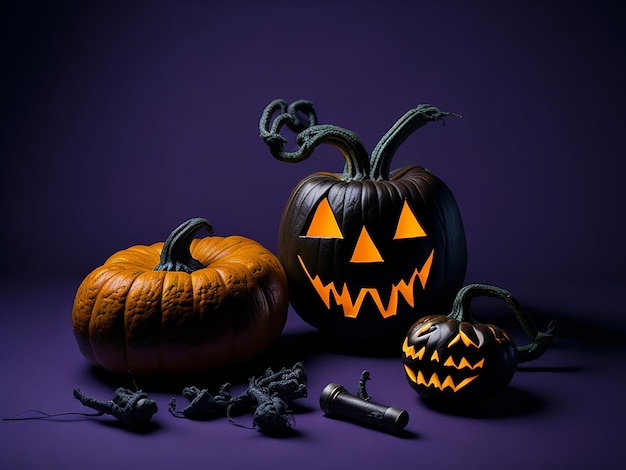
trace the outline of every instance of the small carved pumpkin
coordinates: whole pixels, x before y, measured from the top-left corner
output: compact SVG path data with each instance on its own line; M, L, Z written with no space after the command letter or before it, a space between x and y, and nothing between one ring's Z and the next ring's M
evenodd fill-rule
M506 386L512 378L519 362L525 362L539 357L551 341L557 322L551 322L546 332L538 332L528 315L517 301L505 290L492 286L473 284L460 289L450 315L432 315L421 318L410 329L403 342L402 351L405 374L410 385L417 393L426 398L461 400L480 398ZM517 348L512 338L502 329L494 325L477 323L472 316L470 309L470 299L479 295L496 297L505 301L512 310L533 342L526 346Z
M285 323L288 305L287 283L284 271L277 258L255 241L239 236L194 238L195 233L204 227L212 234L212 227L206 219L196 218L186 222L173 231L167 241L147 246L136 246L117 252L87 276L78 289L74 303L72 317L74 334L82 354L96 365L117 373L131 372L140 375L188 373L220 368L249 360L272 344L280 335Z
M279 232L278 256L286 271L290 287L290 300L297 313L307 322L322 331L363 346L398 342L409 326L424 312L446 312L462 284L466 268L466 246L464 230L456 201L447 186L425 168L414 165L390 172L390 162L398 146L416 129L431 121L440 120L448 114L428 105L421 105L405 114L380 141L370 157L357 136L350 131L336 126L318 125L311 103L301 100L289 106L282 100L275 100L264 110L260 125L262 138L268 145L273 156L284 161L299 161L309 157L319 144L328 143L339 148L347 161L343 174L320 172L304 178L293 191L284 209ZM296 132L299 149L291 154L282 150L286 140L278 133L285 123ZM298 114L307 113L309 128ZM282 113L270 124L273 115L277 111Z

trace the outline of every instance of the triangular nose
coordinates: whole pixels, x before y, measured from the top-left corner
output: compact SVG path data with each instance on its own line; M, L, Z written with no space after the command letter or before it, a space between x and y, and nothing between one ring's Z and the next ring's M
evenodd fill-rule
M360 234L351 259L350 262L355 263L368 263L383 262L383 259L370 236L365 227L363 227Z

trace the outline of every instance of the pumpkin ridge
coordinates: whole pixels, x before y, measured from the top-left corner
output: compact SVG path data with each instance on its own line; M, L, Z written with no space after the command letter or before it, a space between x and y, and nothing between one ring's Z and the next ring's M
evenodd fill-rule
M319 177L319 173L312 175L310 175L301 181L292 192L281 217L281 225L286 217L291 217L286 210L289 207L294 204L301 205L312 195L317 200L321 201L324 197L328 198L330 191L342 180L333 181L329 181L326 179L322 179L319 183L313 184L308 183L317 175ZM304 226L308 227L312 215L307 216ZM319 185L324 185L323 190L319 190ZM334 174L328 174L330 175L335 176ZM315 207L320 203L318 202Z
M234 277L232 271L233 271L232 266L216 266L210 267L216 272L220 279L224 288L230 292L234 291L232 279ZM237 334L240 327L239 322L241 313L240 311L229 308L227 312L221 307L220 312L221 315L228 315L232 321L230 331L233 336ZM235 348L234 344L231 349Z
M248 251L251 240L245 237L237 236L231 236L227 237L211 237L211 239L206 239L198 240L194 250L192 250L194 255L200 255L203 259L205 268L215 263L229 260L234 256L240 256L242 251Z
M419 165L412 164L401 168L398 168L390 172L390 175L388 181L398 181L403 179L410 173L425 174L432 175L429 170L424 167Z
M215 249L222 237L213 236L209 238L195 239L191 242L190 249L192 256L202 263L205 269L209 265L216 256ZM197 271L203 270L201 269Z
M118 372L128 372L128 365L126 361L126 334L123 330L124 322L124 311L126 295L135 278L143 272L135 270L122 270L107 280L100 288L95 301L89 327L89 337L94 356L98 364L103 367ZM122 351L122 361L120 364L120 355L111 351L120 347ZM115 287L113 291L109 289Z
M249 271L253 281L252 289L254 292L253 299L262 301L262 308L254 308L253 311L257 313L255 316L257 325L259 322L259 318L261 318L261 322L264 326L272 310L272 305L265 289L261 289L261 284L267 274L261 268L255 272L246 264L242 263ZM255 307L258 307L258 305L255 300ZM259 315L260 312L263 315Z
M160 352L160 343L162 335L162 312L161 307L162 289L166 271L146 271L135 278L127 294L124 312L125 350L127 369L142 375L147 372L144 363L151 363L151 357L157 356L157 368L162 368L162 358ZM149 320L154 327L154 336L150 337L146 330L146 324ZM148 295L155 305L150 313L150 305L146 305L145 300ZM152 313L153 318L146 317Z
M264 289L263 281L267 278L269 271L265 270L261 267L256 272L251 269L249 265L243 262L240 262L241 266L249 272L252 281L248 289L250 294L248 297L254 301L254 305L252 311L254 319L254 323L257 327L261 327L267 330L267 324L272 318L272 311L274 303L269 297L269 289ZM258 308L261 301L262 303L262 308Z
M135 245L123 250L117 252L112 255L105 261L104 265L114 265L119 264L128 266L128 269L135 269L139 268L148 270L152 270L159 259L159 253L151 247L139 245Z
M193 314L193 287L190 274L182 271L168 271L164 277L161 300L161 356L165 370L178 370L182 364L193 361L193 351L197 344L198 340L197 336L198 332L195 324L197 320ZM181 351L180 345L186 343L188 347Z
M95 363L97 362L90 339L89 327L98 293L102 284L112 277L117 276L117 271L111 271L105 266L101 266L90 273L80 285L77 291L74 302L72 313L72 322L74 334L80 349L83 354Z
M240 236L232 236L228 238L231 243L228 248L229 255L222 258L227 260L245 258L247 257L245 255L254 253L261 255L267 253L267 250L257 243L248 238Z

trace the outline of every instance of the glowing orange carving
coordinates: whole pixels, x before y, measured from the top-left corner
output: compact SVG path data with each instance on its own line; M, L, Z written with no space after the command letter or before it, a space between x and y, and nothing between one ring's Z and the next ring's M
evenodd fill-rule
M484 359L482 359L472 366L467 359L463 358L462 357L457 366L452 357L449 357L444 364L444 366L449 366L453 367L457 369L470 368L468 369L474 370L478 368L482 368L484 364Z
M400 280L397 284L392 284L392 288L387 306L384 305L377 288L361 288L358 293L356 299L353 301L345 282L339 292L333 281L326 284L323 283L318 275L312 276L309 272L300 255L298 255L298 259L309 280L328 309L330 309L331 304L330 299L332 295L336 304L343 307L345 317L353 318L357 317L363 302L367 295L371 297L383 318L387 318L396 315L399 298L399 293L411 307L414 307L414 287L415 279L419 278L422 288L424 288L430 272L435 251L431 249L431 253L421 269L416 268L408 282L404 280Z
M369 294L384 319L396 315L400 294L410 306L414 307L414 280L418 278L424 290L430 273L434 256L434 249L430 254L421 268L415 268L409 280L401 279L397 284L393 284L389 298L386 306L381 298L377 288L373 287L362 287L353 300L345 282L340 288L336 287L333 281L327 284L323 283L318 275L311 275L299 254L298 259L309 280L328 309L331 305L331 293L336 304L343 308L344 316L350 318L356 318L365 299ZM327 198L323 198L318 205L304 236L312 238L334 238L343 239L343 235ZM385 261L364 225L358 238L350 260L351 263L381 263ZM393 239L401 239L425 237L426 233L405 198Z
M462 341L465 346L469 347L470 345L476 348L480 348L480 341L477 337L476 340L471 339L464 331L460 331L448 344L448 348L460 341Z
M415 346L414 345L408 346L408 337L406 337L402 346L405 356L414 359L422 359L425 352L425 346L420 349L420 350L416 352L415 350Z
M343 236L329 203L328 199L324 198L318 206L315 212L306 234L306 237L319 238L335 238L342 239Z
M446 376L443 382L435 371L427 381L426 379L421 371L416 374L413 370L406 365L404 365L406 373L410 380L419 385L422 385L428 387L434 387L442 391L446 388L451 388L455 393L470 383L478 377L478 375L465 378L456 385L450 376Z
M407 201L405 198L404 203L397 226L394 239L403 239L425 237L426 233L409 206Z
M383 259L379 251L376 247L365 227L363 226L356 245L350 262L355 263L362 263L383 262Z
M503 330L500 329L500 335L492 326L488 325L487 325L489 329L498 343L506 342L510 342L511 340L507 333Z

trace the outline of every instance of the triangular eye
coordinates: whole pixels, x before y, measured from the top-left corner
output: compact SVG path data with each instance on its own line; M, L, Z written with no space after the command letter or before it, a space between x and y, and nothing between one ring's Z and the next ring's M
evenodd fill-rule
M328 199L324 198L319 204L316 210L306 233L305 237L322 238L336 238L343 239L343 236L329 203Z
M403 239L425 237L426 233L416 217L405 199L404 203L397 226L394 239Z
M379 251L376 247L365 227L362 227L362 229L356 245L350 262L355 263L362 263L383 262L383 259Z

